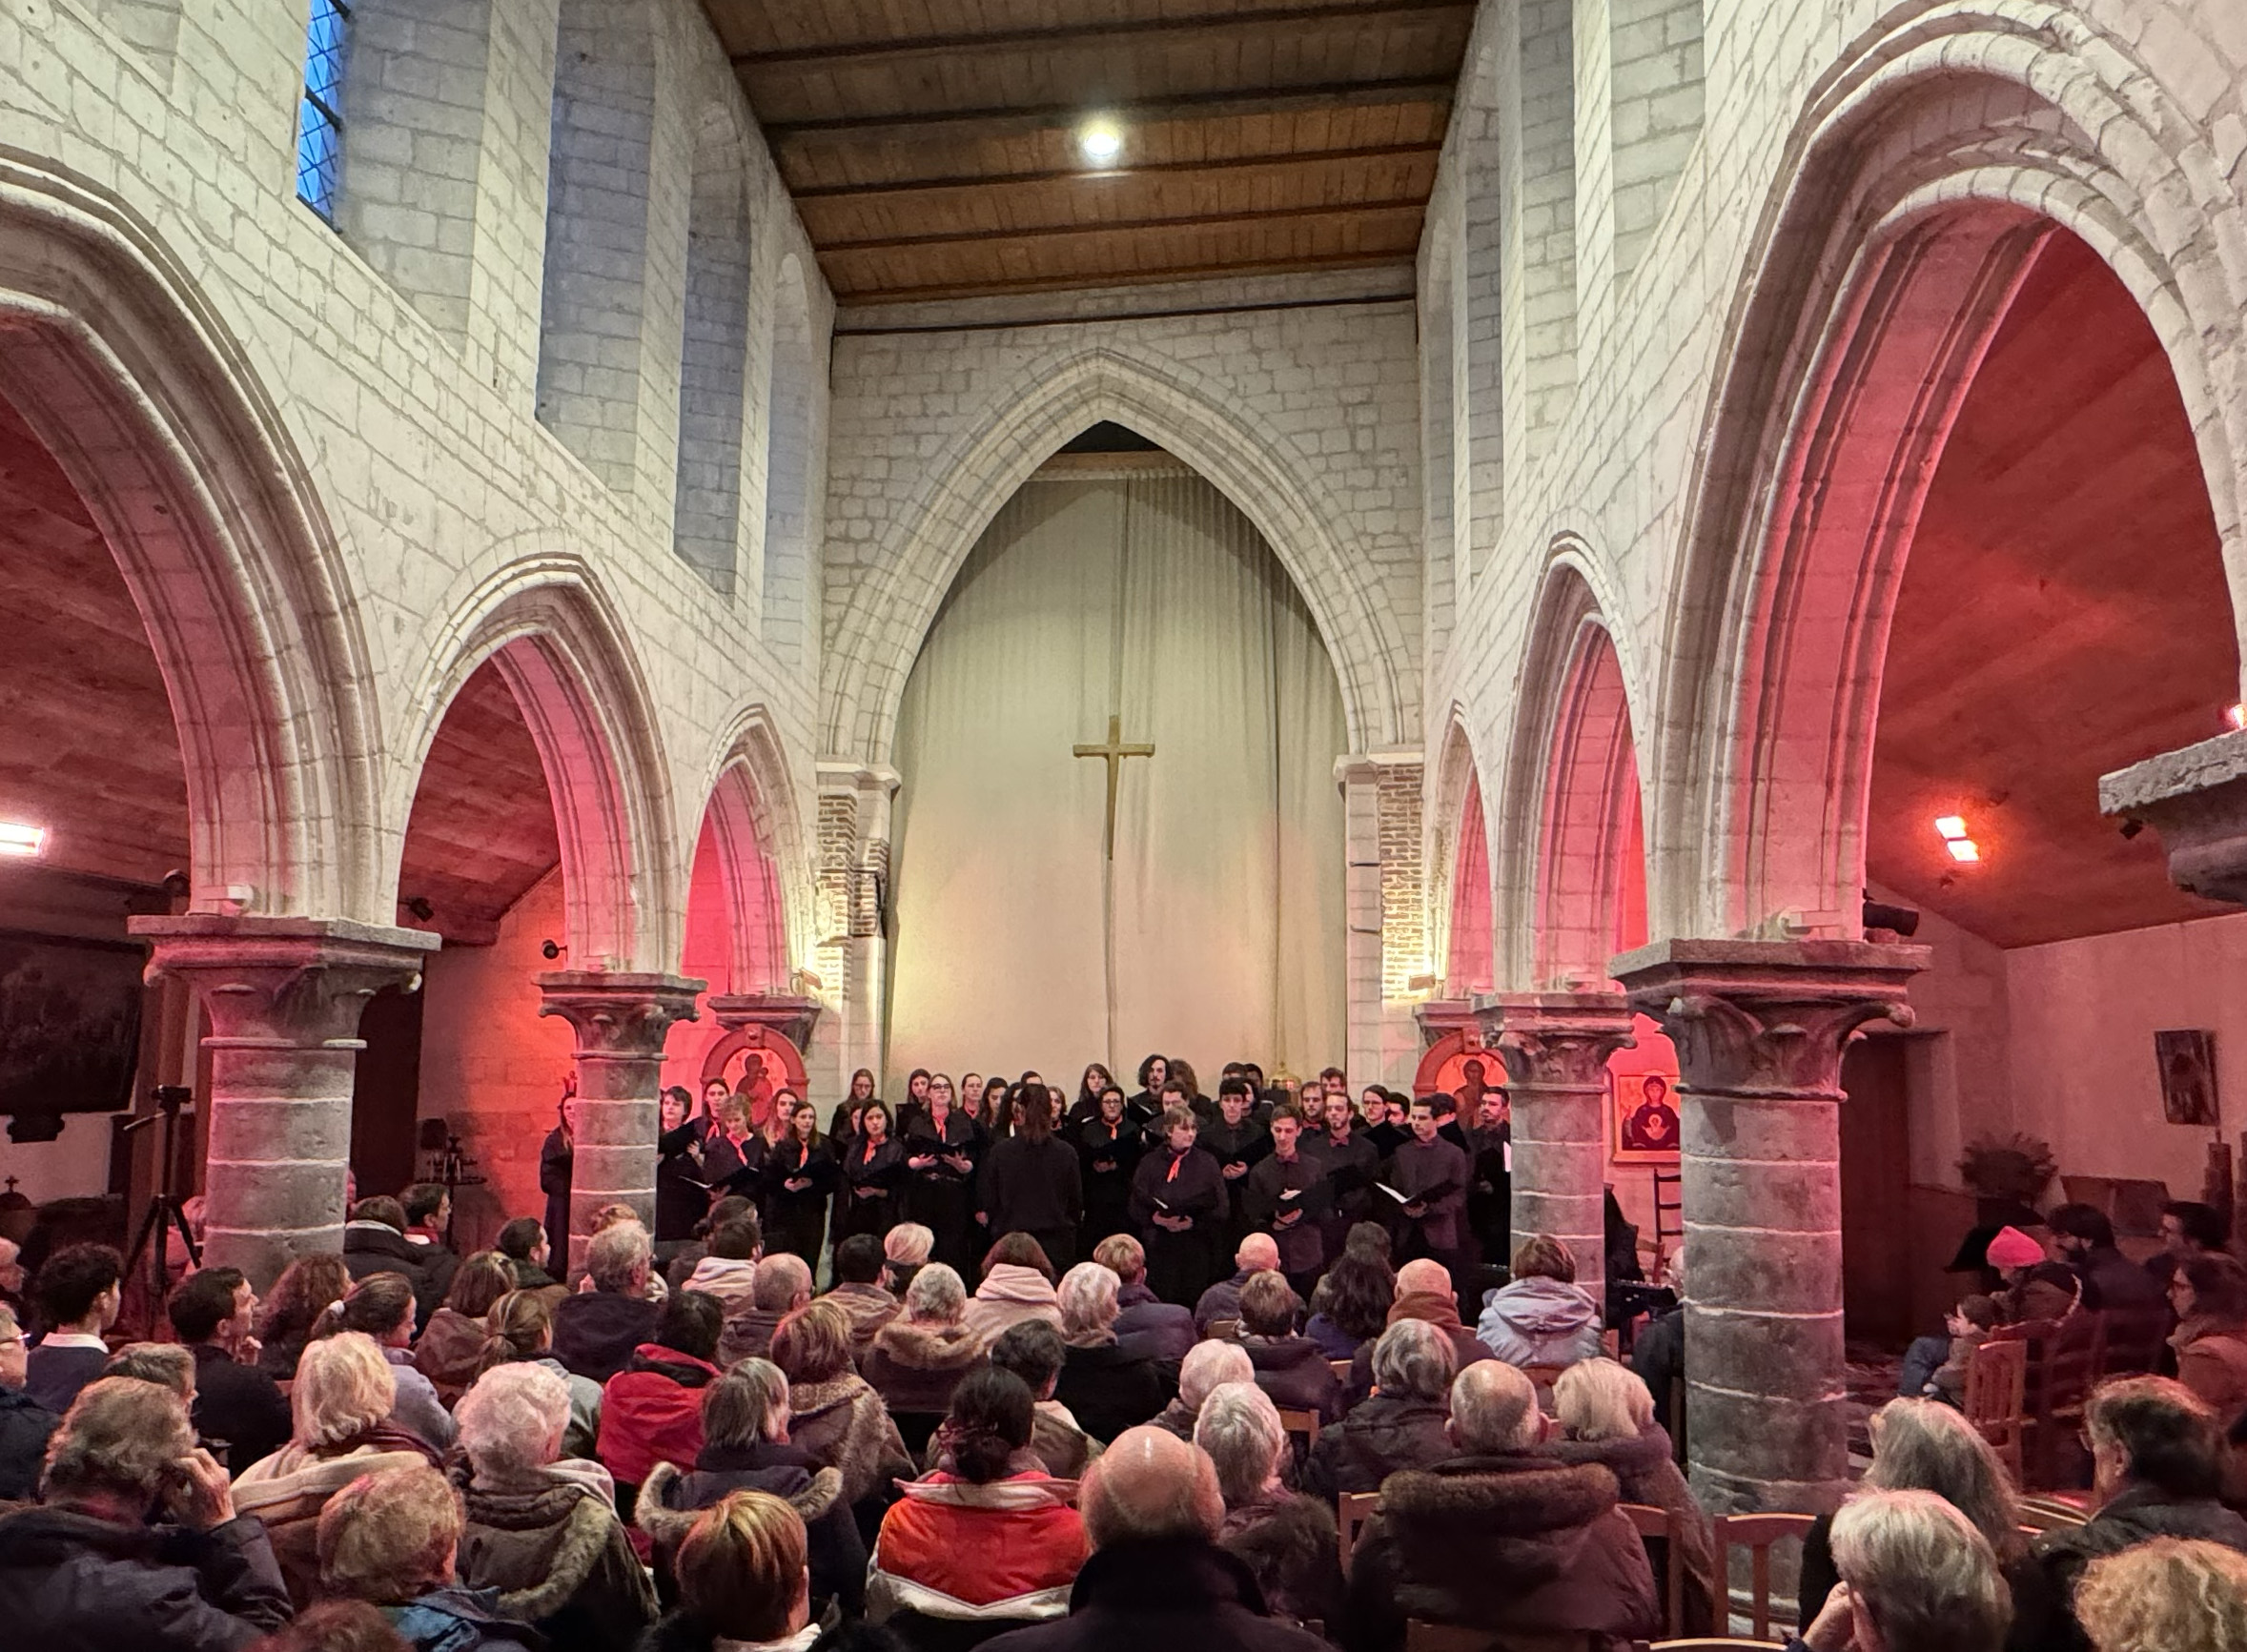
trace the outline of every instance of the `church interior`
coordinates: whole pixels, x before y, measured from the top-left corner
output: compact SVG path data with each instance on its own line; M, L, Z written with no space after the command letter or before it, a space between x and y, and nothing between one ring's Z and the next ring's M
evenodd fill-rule
M863 1071L893 1107L929 1075L1040 1074L1071 1102L1088 1062L1141 1091L1153 1050L1198 1073L1204 1115L1230 1063L1286 1091L1316 1078L1506 1107L1512 1232L1563 1238L1591 1280L1688 1275L1692 1488L1713 1509L1826 1511L1863 1463L1865 1400L1974 1285L1992 1232L2092 1205L2134 1262L2163 1250L2163 1206L2196 1200L2242 1236L2247 1110L2247 24L2230 0L0 0L0 1235L165 1253L189 1210L198 1254L266 1288L297 1257L343 1249L350 1198L443 1181L460 1254L552 1207L555 1267L581 1262L605 1206L655 1207L661 1091L721 1084L761 1132L785 1090L828 1118ZM575 1173L553 1208L541 1155L562 1132Z

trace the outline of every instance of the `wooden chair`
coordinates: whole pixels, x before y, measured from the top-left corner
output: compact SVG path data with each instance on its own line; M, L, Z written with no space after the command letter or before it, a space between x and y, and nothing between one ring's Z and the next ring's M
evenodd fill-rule
M1228 1342L1236 1341L1238 1337L1238 1321L1236 1317L1212 1320L1206 1339Z
M1364 1525L1378 1507L1379 1493L1342 1493L1338 1496L1337 1518L1340 1565L1346 1576L1350 1571L1355 1552Z
M2028 1484L2047 1489L2062 1486L2078 1463L2078 1438L2086 1400L2105 1354L2105 1322L2101 1315L2078 1313L2060 1322L2054 1335L2044 1344L2042 1384L2034 1382L2037 1349L2032 1344L2029 1412L2034 1422Z
M1567 1367L1563 1365L1542 1364L1530 1364L1520 1368L1537 1389L1541 1402L1548 1413L1552 1410L1550 1397L1555 1384Z
M1347 1385L1353 1376L1354 1364L1353 1359L1334 1359L1329 1362L1338 1379Z
M1743 1547L1749 1552L1751 1633L1758 1642L1770 1642L1770 1549L1776 1542L1804 1537L1815 1522L1813 1517L1802 1514L1771 1513L1719 1516L1713 1521L1718 1551L1720 1583L1725 1596L1717 1604L1726 1631L1730 1629L1730 1605L1731 1550Z
M1650 1279L1661 1280L1663 1268L1676 1242L1683 1240L1683 1213L1682 1171L1671 1172L1656 1169L1652 1172L1653 1193L1655 1267L1648 1272Z
M1303 1436L1306 1448L1316 1444L1319 1434L1320 1425L1318 1414L1314 1410L1291 1408L1278 1408L1278 1416L1287 1434Z
M2021 1484L2023 1470L2023 1445L2027 1423L2025 1401L2029 1344L2016 1340L1989 1340L1976 1349L1969 1365L1963 1397L1964 1417L1982 1434L2012 1475L2015 1485Z
M1619 1506L1643 1540L1649 1544L1655 1540L1663 1540L1663 1560L1665 1613L1664 1626L1672 1633L1683 1627L1683 1610L1685 1567L1682 1544L1675 1540L1673 1520L1667 1510L1650 1505L1624 1503Z
M2104 1341L2092 1386L2109 1377L2156 1372L2174 1321L2166 1305L2154 1304L2146 1306L2105 1310L2101 1315Z

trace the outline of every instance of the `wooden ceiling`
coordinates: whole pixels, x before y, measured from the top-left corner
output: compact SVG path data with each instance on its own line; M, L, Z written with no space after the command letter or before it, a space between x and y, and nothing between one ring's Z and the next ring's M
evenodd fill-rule
M838 301L860 304L1411 262L1476 8L1471 0L703 0L795 200ZM1077 130L1093 115L1112 116L1123 132L1124 152L1109 171L1093 171L1078 153Z

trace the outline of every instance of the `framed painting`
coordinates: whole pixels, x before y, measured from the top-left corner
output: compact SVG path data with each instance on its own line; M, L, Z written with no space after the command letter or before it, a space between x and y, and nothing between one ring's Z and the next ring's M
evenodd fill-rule
M1676 1073L1654 1071L1618 1072L1610 1067L1604 1074L1607 1107L1611 1121L1612 1161L1619 1163L1674 1163L1680 1157L1681 1123L1676 1093Z
M2155 1030L2155 1043L2166 1119L2173 1124L2214 1128L2220 1124L2212 1032L2205 1030Z

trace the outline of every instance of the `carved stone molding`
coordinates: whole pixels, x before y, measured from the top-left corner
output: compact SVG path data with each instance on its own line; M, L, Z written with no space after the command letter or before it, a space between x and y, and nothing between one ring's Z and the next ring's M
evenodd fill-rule
M1495 1042L1512 1086L1597 1091L1602 1088L1604 1071L1610 1055L1634 1044L1632 1009L1621 994L1559 992L1501 995L1486 1002L1489 1023L1496 1030Z

